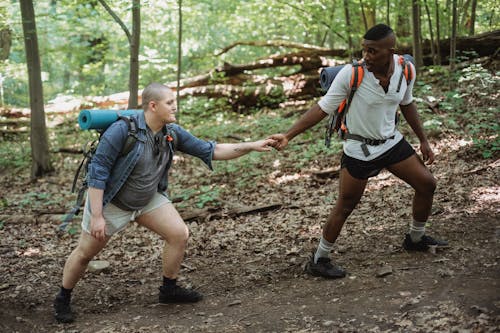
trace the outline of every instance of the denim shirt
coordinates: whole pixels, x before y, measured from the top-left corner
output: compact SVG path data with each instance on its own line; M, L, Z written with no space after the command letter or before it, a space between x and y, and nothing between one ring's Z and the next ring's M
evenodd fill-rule
M110 125L102 135L95 153L91 161L88 169L87 180L88 186L95 188L104 190L103 201L103 207L107 205L119 191L128 178L142 154L146 143L146 137L147 129L143 111L136 115L130 116L136 120L137 128L137 141L135 145L127 155L121 156L120 152L126 141L128 134L128 124L123 120L117 121ZM212 141L208 142L200 139L194 136L177 124L167 124L170 130L175 132L175 149L182 152L199 158L212 170L212 160L216 142ZM173 160L174 150L173 144L169 140L170 150L169 157L165 171L160 180L158 187L158 192L163 193L167 190L168 184L168 172Z

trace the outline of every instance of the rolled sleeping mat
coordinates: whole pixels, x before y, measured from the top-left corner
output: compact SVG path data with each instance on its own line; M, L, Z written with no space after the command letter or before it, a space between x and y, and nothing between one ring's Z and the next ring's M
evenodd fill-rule
M415 67L415 60L413 56L409 54L404 54L403 57L405 60L411 62Z
M104 130L105 129L119 118L119 116L129 116L137 114L144 111L140 110L82 110L78 117L78 124L82 130L92 130L90 129Z
M321 87L324 92L327 92L337 74L345 65L337 65L339 66L327 67L323 68L320 73L320 83Z

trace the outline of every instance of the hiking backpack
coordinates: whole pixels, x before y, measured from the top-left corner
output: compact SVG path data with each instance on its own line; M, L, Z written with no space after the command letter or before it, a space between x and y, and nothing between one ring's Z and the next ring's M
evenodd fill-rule
M352 64L351 80L349 86L349 95L340 104L333 114L332 113L329 117L325 135L325 145L330 148L331 138L334 132L337 132L339 136L344 141L348 132L345 119L352 100L357 89L361 85L364 75L364 69L363 62L361 61L354 60ZM338 66L323 68L320 74L320 82L322 90L326 93L327 92L336 76L345 65L338 65ZM412 56L408 54L399 56L398 62L403 68L401 75L398 82L397 91L398 93L401 87L403 76L404 76L408 85L412 79L412 71L410 63L414 64L414 60ZM353 134L349 134L349 138L368 143L370 140ZM397 112L395 122L397 125L398 119L398 113Z
M126 122L128 130L127 137L119 155L120 157L125 156L133 149L138 139L138 130L136 120L130 115L122 115L117 112L117 119L101 124L97 127L81 127L87 129L91 128L96 129L99 133L99 138L85 144L83 150L83 157L77 169L73 180L71 192L74 193L80 180L81 184L78 189L77 198L75 204L67 214L59 227L59 231L64 231L75 215L78 215L84 201L85 192L88 188L87 177L88 168L97 148L100 138L107 128L115 121L122 120ZM163 133L171 148L173 153L177 147L177 136L174 130L169 127L171 126L164 126L162 129Z

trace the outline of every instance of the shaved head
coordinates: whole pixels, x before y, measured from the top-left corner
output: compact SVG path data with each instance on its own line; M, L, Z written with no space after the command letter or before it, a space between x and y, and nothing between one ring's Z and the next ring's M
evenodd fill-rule
M364 41L363 44L368 45L375 45L379 48L390 49L394 49L396 44L396 37L393 30L388 26L384 24L377 24L368 30L363 37Z
M165 94L170 91L171 91L171 89L164 85L159 83L151 83L145 88L144 89L142 93L142 100L143 110L146 111L150 102L153 101L157 102L165 98Z

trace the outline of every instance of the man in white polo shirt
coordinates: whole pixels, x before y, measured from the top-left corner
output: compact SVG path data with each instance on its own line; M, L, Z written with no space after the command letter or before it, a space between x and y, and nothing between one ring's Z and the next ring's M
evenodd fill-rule
M405 80L400 81L403 67L398 61L399 56L394 54L396 38L392 29L385 24L378 24L367 31L363 38L363 64L364 78L355 93L346 116L346 123L349 134L343 144L338 199L326 222L317 250L306 265L306 273L327 278L342 278L347 274L342 268L332 263L330 257L333 246L346 220L362 197L368 178L375 176L384 168L412 186L415 191L413 202L413 220L403 242L403 247L409 251L426 251L432 246L447 246L447 242L435 239L425 234L425 226L431 211L433 196L436 186L436 180L422 161L432 164L434 160L434 154L424 133L411 92L415 81L415 68L411 66L412 74L410 83ZM299 119L286 133L269 136L276 141L275 148L280 150L286 147L289 141L337 110L338 105L349 95L352 65L346 65L337 75L325 96ZM423 160L419 157L397 129L395 119L398 107L419 140Z

